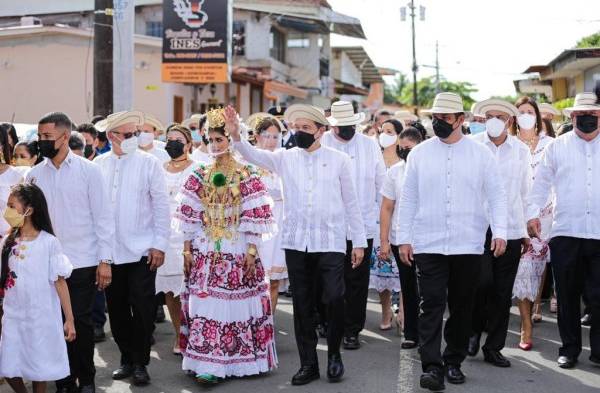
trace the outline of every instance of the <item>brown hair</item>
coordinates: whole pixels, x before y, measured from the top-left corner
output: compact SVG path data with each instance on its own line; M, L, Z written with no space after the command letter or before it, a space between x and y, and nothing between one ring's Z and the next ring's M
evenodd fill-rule
M517 109L521 106L525 104L530 104L534 108L536 120L535 130L537 136L542 130L542 120L540 111L537 102L532 98L528 96L522 96L514 103ZM512 126L510 130L510 135L517 135L518 129L519 129L518 122L514 121Z
M268 117L264 117L266 118L261 119L255 127L255 135L259 135L264 131L273 126L277 128L278 132L282 131L278 121L276 119Z
M182 133L186 139L187 143L192 143L192 139L191 132L188 128L180 124L172 124L166 129L166 133L165 135L172 131L176 131Z

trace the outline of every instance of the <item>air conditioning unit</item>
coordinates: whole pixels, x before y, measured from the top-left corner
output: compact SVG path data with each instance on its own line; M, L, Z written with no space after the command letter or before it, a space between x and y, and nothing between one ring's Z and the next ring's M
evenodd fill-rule
M31 16L23 16L25 17L21 17L20 22L21 26L31 26L42 25L42 20L39 18Z

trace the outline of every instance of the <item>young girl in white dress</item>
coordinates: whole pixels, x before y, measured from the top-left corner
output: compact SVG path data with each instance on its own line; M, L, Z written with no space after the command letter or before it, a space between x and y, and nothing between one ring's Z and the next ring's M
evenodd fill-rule
M62 379L70 374L66 343L75 339L75 329L68 288L65 279L71 275L72 265L63 253L58 239L54 236L45 198L40 188L33 184L19 184L14 187L9 196L4 218L12 228L9 235L3 242L1 255L0 296L3 300L2 330L0 340L0 377L4 377L16 393L27 393L23 379L32 381L34 393L46 392L46 382ZM64 324L61 312L61 305L65 318Z
M192 146L192 138L190 130L180 125L175 125L167 129L165 150L172 159L163 165L169 196L171 218L173 217L169 246L165 254L165 263L157 270L156 285L156 294L164 292L166 303L175 332L175 341L172 352L177 355L182 354L179 345L180 321L181 304L179 297L184 279L182 250L183 252L184 238L183 234L178 228L178 220L174 219L177 208L179 203L176 198L180 190L194 168L194 162L189 156Z

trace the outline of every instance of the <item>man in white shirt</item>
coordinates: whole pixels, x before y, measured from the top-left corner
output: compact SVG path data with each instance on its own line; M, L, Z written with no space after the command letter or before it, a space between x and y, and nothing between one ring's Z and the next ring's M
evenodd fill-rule
M268 151L255 148L247 140L241 140L237 115L232 107L226 108L227 127L234 141L234 146L247 161L273 172L282 177L286 209L281 236L282 247L285 251L288 270L293 296L295 334L302 367L292 378L292 385L304 385L320 377L316 350L317 340L314 321L315 301L315 282L320 279L323 287L322 301L328 306L328 362L327 375L331 382L340 381L344 373L340 350L344 327L344 263L347 238L353 242L352 264L355 269L362 261L367 244L359 203L352 178L350 158L345 154L321 145L320 140L326 129L327 120L322 110L313 106L297 104L288 108L285 115L286 120L295 124L298 147L287 150Z
M465 116L461 97L453 93L441 93L436 96L432 110L434 132L436 136L416 146L408 157L404 186L400 202L399 249L402 262L409 265L416 262L421 303L421 311L419 317L419 345L423 373L420 380L421 387L436 391L444 389L444 366L447 381L456 385L466 382L460 367L466 356L471 329L472 312L475 290L472 279L479 276L487 226L492 228L491 248L496 258L503 254L506 246L507 202L497 162L488 148L461 133ZM446 346L443 356L440 352L441 347L443 319L447 301L450 312L444 331ZM489 221L485 207L486 201L489 208Z
M508 135L508 131L512 125L514 116L518 116L519 112L513 104L499 99L490 99L479 102L473 109L474 115L485 118L486 131L471 137L488 147L493 154L501 170L501 175L507 197L508 216L507 223L507 242L506 251L501 257L496 257L490 248L492 237L491 229L487 230L485 250L481 263L481 274L476 294L473 315L473 334L469 342L468 355L475 356L479 349L481 334L487 326L487 339L482 349L485 361L499 367L510 367L510 362L500 352L504 347L507 334L512 298L512 292L522 252L530 246L526 228L525 211L525 200L530 189L531 177L531 156L528 146L512 135Z
M554 215L549 245L558 305L558 324L562 345L559 351L558 365L562 368L574 368L582 349L581 326L581 295L586 291L593 318L590 330L591 362L596 365L600 365L600 294L600 126L600 106L594 93L577 94L573 107L565 109L565 115L569 116L573 124L573 131L562 135L547 146L527 201L528 229L530 236L539 238L541 230L540 213L552 188L556 196Z
M359 333L364 327L366 319L366 311L370 272L370 260L373 244L373 240L377 232L377 225L380 200L379 194L386 172L385 164L381 150L376 141L365 135L356 132L356 126L364 121L364 113L355 114L351 102L338 101L331 105L331 117L326 118L333 129L324 134L321 140L321 144L347 154L350 158L352 176L357 193L365 229L367 244L364 255L365 260L358 267L353 268L351 259L352 255L352 242L347 240L345 267L345 316L343 345L345 349L360 349Z
M170 221L168 196L164 174L159 161L154 157L138 149L137 128L143 125L144 115L140 112L122 112L111 115L95 126L101 131L105 131L112 145L112 151L94 159L101 169L109 191L109 205L115 217L116 230L113 254L112 284L106 291L111 330L121 353L121 366L111 375L116 381L133 375L133 385L146 385L151 381L146 369L150 359L151 338L156 314L155 287L156 269L162 265L170 233Z
M138 128L140 132L138 138L138 144L140 149L154 156L162 163L169 161L170 157L164 149L165 143L154 139L158 130L165 130L161 122L153 116L149 114L144 114L144 123Z
M44 116L38 123L38 133L40 152L46 159L28 172L26 181L36 183L42 190L46 198L55 234L61 242L64 252L69 258L74 267L73 274L67 279L77 334L76 340L67 344L71 375L64 379L56 382L58 393L67 393L75 391L89 393L95 391L94 381L95 369L93 360L94 352L94 328L92 320L92 310L97 288L101 290L107 287L111 281L112 246L114 239L114 220L108 205L107 189L100 168L95 164L82 157L76 155L69 149L68 144L72 122L65 113L55 112Z

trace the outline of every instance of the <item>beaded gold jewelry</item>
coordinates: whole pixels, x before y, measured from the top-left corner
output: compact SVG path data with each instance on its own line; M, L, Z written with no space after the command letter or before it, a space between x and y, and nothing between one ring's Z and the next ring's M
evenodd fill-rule
M210 128L216 128L223 127L225 124L225 118L224 113L225 113L223 108L218 108L208 111L207 114L206 113L208 126Z

